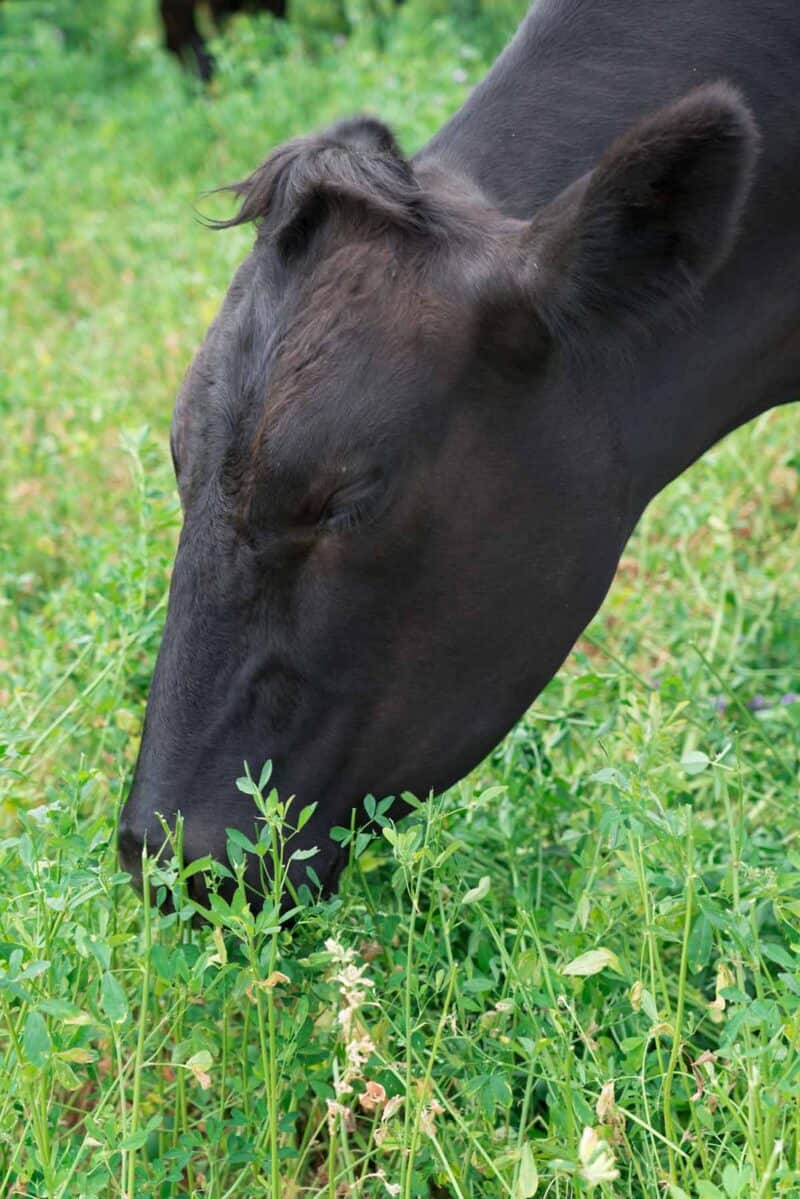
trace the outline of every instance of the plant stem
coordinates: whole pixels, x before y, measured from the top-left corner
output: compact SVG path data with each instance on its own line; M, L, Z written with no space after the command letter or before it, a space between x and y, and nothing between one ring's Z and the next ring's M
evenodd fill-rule
M673 1148L676 1143L672 1107L672 1084L681 1049L681 1037L686 995L686 984L688 969L688 948L691 929L694 877L693 841L692 836L692 812L688 807L686 836L687 852L687 873L686 896L676 1010L673 1021L673 1032L671 1052L664 1081L663 1103L665 1131L668 1143L669 1173L671 1182L677 1186L676 1162Z

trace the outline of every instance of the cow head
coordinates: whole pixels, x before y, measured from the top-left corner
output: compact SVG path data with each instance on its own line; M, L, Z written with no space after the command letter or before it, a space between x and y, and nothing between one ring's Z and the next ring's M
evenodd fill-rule
M621 338L634 358L645 334L686 309L729 250L748 188L756 140L751 118L733 90L714 84L645 119L608 149L596 166L527 223L504 216L468 183L434 164L413 167L379 123L359 119L281 148L238 189L244 199L236 221L256 221L257 237L185 378L173 419L172 448L184 515L163 639L151 688L139 761L119 832L123 860L134 872L143 840L154 850L163 840L159 819L183 814L185 855L224 857L227 826L252 834L257 811L233 783L246 760L255 770L269 757L280 794L317 807L299 842L319 848L314 870L330 886L341 864L328 830L348 821L363 797L439 791L463 775L491 748L550 679L599 605L635 518L618 394L626 385Z

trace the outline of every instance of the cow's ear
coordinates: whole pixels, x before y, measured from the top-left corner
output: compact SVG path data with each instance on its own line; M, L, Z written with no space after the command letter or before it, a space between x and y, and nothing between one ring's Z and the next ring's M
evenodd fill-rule
M580 331L594 316L612 326L627 323L648 327L658 313L668 307L684 308L725 258L733 243L750 186L759 138L753 118L736 90L722 82L699 88L636 125L611 145L595 169L572 185L534 219L523 235L538 312L554 336Z

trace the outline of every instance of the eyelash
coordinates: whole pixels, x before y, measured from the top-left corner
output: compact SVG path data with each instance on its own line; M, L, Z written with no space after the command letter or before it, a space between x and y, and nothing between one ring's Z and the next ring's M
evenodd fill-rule
M352 502L338 512L334 511L328 515L324 513L319 523L324 531L334 532L350 532L356 529L369 515L371 507L370 501L366 498Z

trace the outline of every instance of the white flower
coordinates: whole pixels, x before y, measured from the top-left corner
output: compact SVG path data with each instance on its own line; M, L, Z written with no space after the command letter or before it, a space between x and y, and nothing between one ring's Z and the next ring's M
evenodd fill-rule
M339 982L343 992L353 992L359 987L371 987L375 985L370 979L363 977L364 972L367 968L367 965L357 966L348 963L340 973L334 976L334 981Z
M619 1172L616 1168L613 1154L606 1143L602 1141L595 1129L591 1127L585 1127L581 1139L579 1147L579 1157L582 1165L581 1174L590 1189L603 1183L615 1181L619 1176Z
M371 1038L368 1035L364 1034L348 1042L346 1049L347 1058L351 1068L356 1071L360 1071L370 1057L375 1051L375 1046Z
M380 1180L390 1196L394 1197L400 1194L401 1188L399 1184L393 1183L389 1183L383 1170L377 1170L376 1172L362 1176L362 1182L372 1178Z
M338 964L347 964L352 961L355 954L355 950L351 948L345 948L333 938L329 938L324 941L325 948L331 955Z
M328 1128L330 1137L335 1135L337 1118L341 1118L347 1131L353 1131L355 1125L354 1116L352 1110L348 1107L332 1100L326 1099L327 1108Z
M435 1098L430 1103L421 1110L419 1120L419 1125L423 1133L431 1138L435 1138L435 1117L444 1113L444 1109Z

